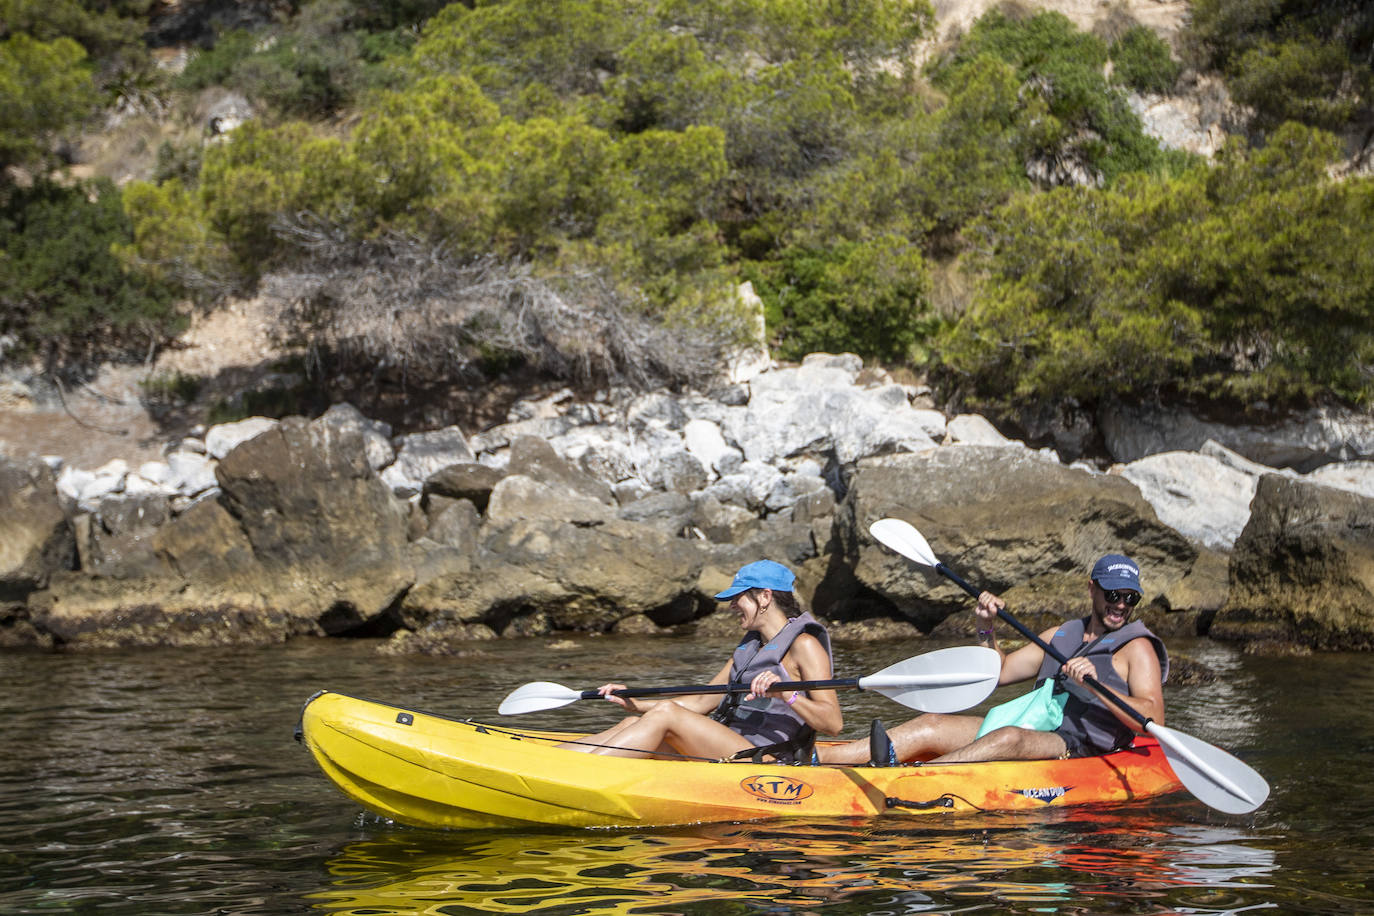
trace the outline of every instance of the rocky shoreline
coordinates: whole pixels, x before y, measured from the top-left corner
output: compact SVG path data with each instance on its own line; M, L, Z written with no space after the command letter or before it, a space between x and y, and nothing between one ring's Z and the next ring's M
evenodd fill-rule
M1047 622L1082 612L1084 572L1099 553L1122 549L1142 562L1147 593L1141 613L1161 632L1240 640L1257 650L1368 649L1374 640L1374 425L1360 413L1317 412L1281 427L1247 428L1124 410L1096 421L1117 464L1105 469L1059 457L1077 452L1071 423L1048 432L1059 452L1008 440L978 415L945 416L922 389L901 385L851 355L814 354L797 367L755 366L708 394L604 392L582 401L568 391L516 405L506 423L472 434L455 427L402 436L342 403L314 420L251 418L168 444L160 461L87 469L0 457L0 646L70 649L271 643L300 635L385 637L383 652L458 653L477 640L574 632L656 633L724 625L711 596L741 563L769 556L797 569L802 595L840 638L949 637L967 633L966 596L874 543L866 526L883 515L908 519L966 578L1003 592L1023 619Z

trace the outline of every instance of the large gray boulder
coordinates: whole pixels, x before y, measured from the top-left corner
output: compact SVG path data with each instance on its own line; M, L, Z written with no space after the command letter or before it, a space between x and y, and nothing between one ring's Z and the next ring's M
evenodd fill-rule
M390 442L392 432L390 424L368 418L352 405L345 402L335 404L319 417L317 422L356 432L363 438L368 461L373 470L380 470L391 464L395 459L395 451Z
M451 624L484 624L499 634L536 634L551 629L608 632L622 619L642 613L661 626L685 622L703 614L714 605L698 590L698 580L711 552L703 542L675 538L653 525L612 518L601 522L580 524L551 518L493 520L484 527L478 549L468 554L452 554L447 569L439 569L407 593L400 608L406 626L417 631L452 629Z
M462 430L457 425L441 429L402 436L393 462L381 471L382 480L399 496L407 497L421 492L425 481L435 473L453 464L476 461L475 454Z
M21 600L35 589L45 586L53 572L71 567L75 559L75 537L59 503L52 471L42 463L18 463L0 456L0 601Z
M616 510L610 505L575 491L521 474L512 474L503 478L493 489L486 512L487 518L493 521L513 521L532 518L548 518L566 522L588 525L597 524L614 518Z
M81 570L90 575L123 578L137 577L162 568L155 553L154 540L159 528L170 519L169 501L158 495L130 496L123 494L102 499L93 513L83 513L73 518L73 527L77 534L77 544Z
M377 624L413 581L413 565L408 548L405 504L394 498L370 466L363 437L356 428L289 417L234 447L215 468L221 492L217 499L206 499L152 531L143 529L131 504L94 522L104 534L95 536L105 576L85 570L58 575L28 602L34 626L64 646L93 648L154 645L261 644L303 634L332 634L358 631ZM128 537L141 538L136 550L129 546Z
M269 582L238 522L215 500L204 500L155 531L152 547L157 567L145 563L134 575L92 575L84 570L56 575L48 588L35 594L29 603L35 626L50 639L67 648L90 649L154 646L192 646L272 643L297 634L317 632L312 619L296 617L291 610L274 603Z
M1225 605L1216 615L1210 631L1214 637L1252 642L1295 642L1319 649L1374 649L1374 499L1352 492L1270 474L1260 480L1253 503L1250 520L1235 546L1230 568L1231 592Z
M485 512L495 487L505 475L504 471L473 463L457 463L444 468L434 473L424 482L423 495L427 501L436 498L462 499L470 501L479 512Z
M578 496L597 501L609 506L615 503L610 486L605 482L579 469L566 460L544 439L531 436L519 436L512 440L509 449L509 457L505 471L511 475L523 475Z
M279 426L237 447L216 467L224 507L239 521L258 561L285 591L280 597L304 613L318 615L326 633L348 629L379 616L410 583L412 573L407 553L407 511L373 470L367 458L365 441L356 429L288 417Z
M1125 552L1141 563L1147 602L1173 607L1170 592L1183 582L1200 554L1197 547L1160 521L1136 488L1124 478L1064 466L1030 450L1003 447L961 446L863 460L850 478L849 490L836 515L835 530L844 562L816 600L838 617L906 616L926 632L958 612L957 633L971 620L969 597L954 585L875 542L867 531L873 521L889 516L907 520L926 536L937 556L973 584L1001 593L1022 612L1061 618L1084 612L1088 572L1096 558L1107 552ZM843 568L852 569L852 581L844 582Z

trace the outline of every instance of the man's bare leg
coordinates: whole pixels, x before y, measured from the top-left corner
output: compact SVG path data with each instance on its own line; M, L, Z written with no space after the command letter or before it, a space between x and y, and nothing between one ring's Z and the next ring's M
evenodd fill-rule
M970 743L951 750L931 761L933 763L974 762L997 760L1017 760L1056 759L1066 755L1067 747L1062 737L1054 732L1034 731L1011 726L1006 726L994 730Z
M972 742L981 724L981 717L927 713L905 722L887 731L899 761L908 761L948 753ZM821 763L860 765L869 763L870 751L868 739L861 739L841 745L819 748Z

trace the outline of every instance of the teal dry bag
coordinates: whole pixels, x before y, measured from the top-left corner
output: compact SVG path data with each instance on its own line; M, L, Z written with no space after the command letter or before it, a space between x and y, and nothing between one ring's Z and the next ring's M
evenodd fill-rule
M1068 693L1062 690L1056 691L1057 683L1054 678L1046 678L1041 685L1029 693L989 709L976 736L981 737L994 729L1005 726L1013 726L1036 731L1053 731L1061 725Z

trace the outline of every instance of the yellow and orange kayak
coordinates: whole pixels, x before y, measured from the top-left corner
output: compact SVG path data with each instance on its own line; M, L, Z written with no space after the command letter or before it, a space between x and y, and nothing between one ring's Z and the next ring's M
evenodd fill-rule
M568 827L639 827L784 818L858 817L955 811L1029 810L1080 804L1125 802L1178 791L1182 788L1154 738L1138 738L1132 747L1104 756L1077 759L886 767L810 766L600 757L562 749L555 745L576 736L465 721L325 691L310 699L303 710L299 734L323 772L344 794L373 813L403 824L427 828Z

